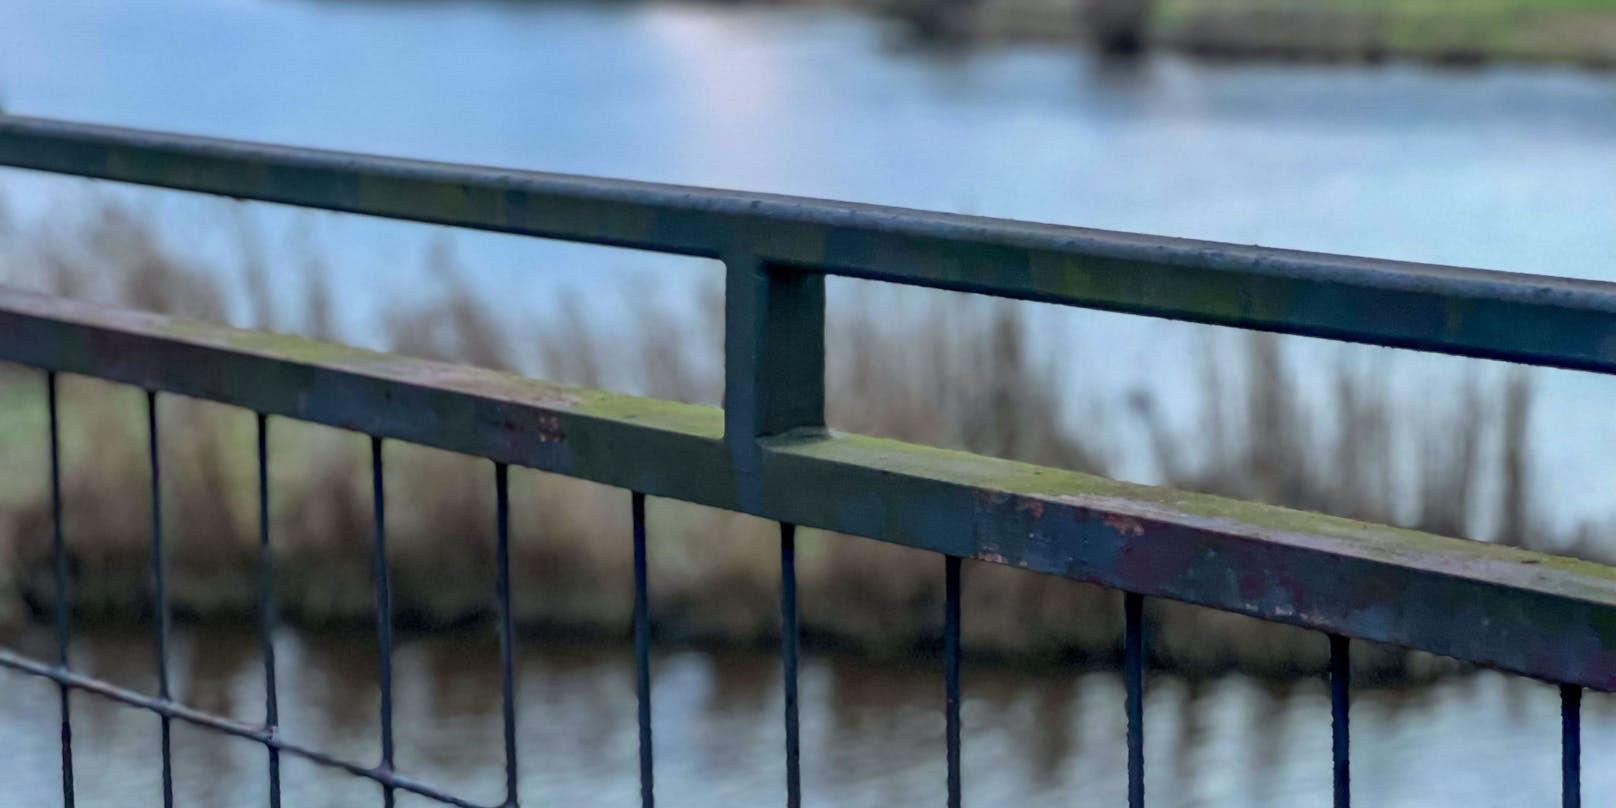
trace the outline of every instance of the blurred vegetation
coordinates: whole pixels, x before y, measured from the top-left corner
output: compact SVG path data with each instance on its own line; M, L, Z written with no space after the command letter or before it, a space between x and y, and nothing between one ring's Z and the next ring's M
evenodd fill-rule
M1088 40L1107 53L1126 56L1153 46L1211 57L1348 61L1407 59L1448 64L1472 64L1494 60L1562 63L1605 68L1616 67L1616 0L1185 0L852 0L910 20L921 34L951 38Z
M1215 55L1371 60L1405 58L1451 63L1472 63L1494 60L1563 62L1605 67L1616 66L1616 1L1602 0L1360 0L1163 0L1155 24L1156 41L1193 52Z
M1308 407L1275 339L1256 335L1209 345L1196 386L1203 405L1191 435L1172 428L1150 396L1092 390L1073 402L1059 358L1036 350L1022 305L939 293L917 297L927 317L895 317L889 298L872 289L831 310L828 349L830 420L838 428L1104 474L1117 450L1105 437L1124 420L1144 430L1163 479L1175 486L1465 536L1564 550L1578 540L1534 530L1526 430L1533 394L1522 371L1432 394L1429 418L1410 416L1383 388L1384 368L1340 360L1330 408ZM384 319L392 350L417 356L527 371L576 385L621 387L626 373L636 392L712 405L721 397L721 296L716 285L703 293L705 315L693 326L647 296L630 299L632 330L612 330L562 299L549 315L498 327L447 248L427 255L439 288L425 303L394 306ZM108 201L97 213L26 240L0 217L6 283L205 320L230 321L229 281L239 281L253 303L236 324L333 339L338 319L317 256L302 261L304 296L292 306L273 306L264 251L246 225L239 267L203 267L158 240L138 209ZM86 621L137 621L149 616L147 476L142 392L68 376L61 381L66 519L76 613ZM181 620L243 620L253 616L257 555L253 416L221 405L162 397L165 517L170 529L172 601ZM271 421L272 520L283 614L292 623L313 626L372 621L368 445L362 436L278 419ZM535 472L513 469L513 583L517 620L530 632L616 636L627 630L632 587L627 493ZM487 622L493 604L492 469L486 461L392 443L386 452L393 595L401 625L420 631ZM660 641L744 644L774 641L779 556L772 523L674 502L650 505L652 612ZM798 541L802 624L809 641L874 654L930 653L940 629L942 566L934 555L810 530ZM966 574L965 641L974 654L1080 665L1113 665L1120 652L1121 603L1116 593L996 565L971 563ZM0 492L0 600L16 621L51 610L44 398L41 374L15 367L0 374L0 462L13 471ZM1316 672L1326 663L1326 643L1315 634L1177 604L1152 602L1150 642L1156 663L1192 674L1240 669L1277 677ZM1426 656L1382 648L1355 655L1364 675L1386 679L1425 677L1452 667Z

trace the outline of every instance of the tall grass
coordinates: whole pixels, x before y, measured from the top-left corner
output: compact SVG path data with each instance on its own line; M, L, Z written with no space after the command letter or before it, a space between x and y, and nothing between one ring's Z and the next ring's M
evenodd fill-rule
M1533 396L1527 375L1469 383L1415 429L1380 383L1380 368L1338 360L1330 407L1309 406L1277 340L1263 336L1217 342L1192 387L1204 403L1190 435L1171 425L1151 396L1090 390L1074 402L1057 355L1040 347L1021 305L938 294L920 300L927 317L891 318L888 292L860 288L838 298L828 332L830 420L838 428L1105 474L1124 447L1100 437L1124 426L1142 431L1158 473L1170 485L1471 537L1489 524L1496 540L1525 545L1533 534L1526 426ZM428 302L393 306L383 320L392 351L540 375L590 387L627 375L649 395L715 405L720 399L721 296L716 286L702 292L704 316L693 324L650 300L631 300L633 328L611 332L571 306L559 315L498 327L447 248L426 255L440 289ZM316 259L304 260L304 299L276 309L258 237L244 225L241 265L227 269L194 265L128 205L109 202L94 214L41 237L4 228L7 282L188 317L331 338L341 325ZM164 396L161 411L173 604L184 619L238 619L253 613L257 547L252 416L221 406ZM137 620L148 613L148 506L141 393L92 380L69 377L62 382L66 508L76 612L84 619ZM280 562L279 597L287 619L310 626L372 619L367 443L360 436L276 419L271 430L272 530ZM513 472L513 581L517 619L532 631L614 635L626 629L631 599L626 493L534 472ZM387 456L393 598L404 626L429 630L482 620L489 615L493 571L491 472L486 462L417 447L390 445ZM776 630L777 547L772 523L673 502L653 501L650 511L652 612L660 640L740 643L768 641ZM941 624L941 564L929 553L810 531L798 549L802 624L810 640L876 653L910 653L930 646ZM979 654L1109 665L1119 653L1120 598L1112 592L998 566L971 564L966 576L966 646ZM1181 605L1152 604L1152 652L1158 663L1193 673L1240 669L1280 676L1319 669L1326 658L1323 640L1305 632ZM48 611L50 602L48 497L42 474L16 474L0 497L0 548L13 617ZM37 373L15 369L0 376L0 461L14 469L44 469L42 382ZM1380 648L1358 656L1365 673L1387 677L1419 676L1443 667L1420 655ZM231 311L231 272L250 301L244 312Z

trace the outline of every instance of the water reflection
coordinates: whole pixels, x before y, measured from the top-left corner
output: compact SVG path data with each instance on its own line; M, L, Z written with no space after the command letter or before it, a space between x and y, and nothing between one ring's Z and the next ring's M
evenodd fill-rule
M1546 802L1557 793L1557 702L1553 687L1479 673L1412 690L1364 689L1354 696L1355 785L1367 805L1519 805ZM1157 675L1149 682L1147 752L1153 805L1327 805L1330 785L1328 699L1322 682L1263 683L1237 677L1193 681ZM964 702L967 796L976 803L1116 804L1125 794L1120 679L1103 671L1076 675L968 664ZM942 795L942 685L932 660L873 661L811 653L802 668L804 783L812 802L852 806L931 802ZM653 656L659 801L671 805L776 802L783 787L779 658L766 652L667 650ZM637 792L632 657L627 646L554 644L527 639L518 656L520 772L524 798L536 804L631 802ZM497 654L491 631L402 639L395 661L399 762L404 771L484 801L497 802L502 782ZM376 757L376 658L372 638L363 632L311 634L285 630L276 638L286 735L366 762ZM81 805L121 805L158 792L155 717L79 694L75 714ZM187 703L250 721L262 714L261 659L250 627L181 628L175 635L176 691ZM0 776L15 804L51 804L59 788L54 743L54 693L42 683L9 674L0 694ZM188 805L259 804L266 781L263 751L252 744L184 727L175 732L176 788ZM150 643L120 631L87 631L76 637L76 659L95 674L138 683L153 664ZM284 781L289 805L334 806L375 799L375 785L289 760ZM1610 700L1591 697L1585 709L1585 753L1592 760L1616 743ZM1586 772L1588 794L1611 793L1616 777L1594 766Z

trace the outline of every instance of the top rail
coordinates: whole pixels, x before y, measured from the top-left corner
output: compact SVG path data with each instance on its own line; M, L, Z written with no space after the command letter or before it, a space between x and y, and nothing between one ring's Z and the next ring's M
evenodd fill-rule
M801 198L390 158L0 115L0 165L384 217L685 255L760 261L772 266L1196 322L1616 374L1616 284L1209 242Z

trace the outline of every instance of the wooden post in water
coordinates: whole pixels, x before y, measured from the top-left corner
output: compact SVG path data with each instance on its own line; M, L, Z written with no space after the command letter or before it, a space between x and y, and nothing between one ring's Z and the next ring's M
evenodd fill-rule
M1145 46L1154 4L1153 0L1084 0L1081 6L1084 27L1091 39L1102 53L1109 55L1133 55L1141 51Z

